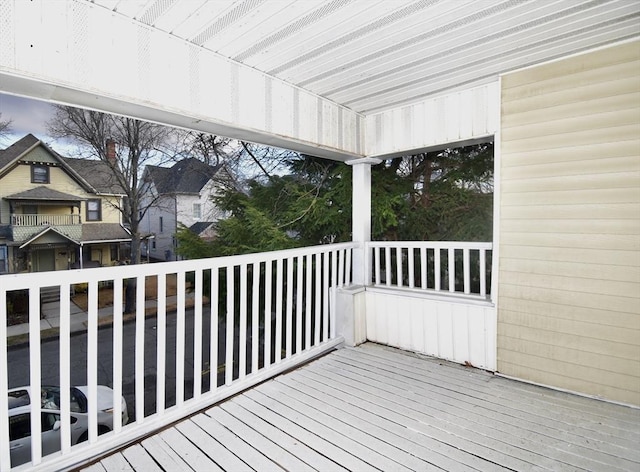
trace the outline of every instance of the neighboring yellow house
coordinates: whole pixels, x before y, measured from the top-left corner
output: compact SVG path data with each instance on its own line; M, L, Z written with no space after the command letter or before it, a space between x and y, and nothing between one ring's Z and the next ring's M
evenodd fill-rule
M29 134L4 150L0 150L0 273L32 272L111 265L128 258L131 236L123 225L119 208L124 198L124 192L116 183L109 164L98 160L74 159L62 157L34 136Z

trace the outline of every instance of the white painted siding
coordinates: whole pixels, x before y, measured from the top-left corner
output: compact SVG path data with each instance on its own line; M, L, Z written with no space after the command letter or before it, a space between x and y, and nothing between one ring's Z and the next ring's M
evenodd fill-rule
M640 43L633 42L506 75L502 81L502 112L499 291L498 338L498 370L507 375L622 402L640 405Z
M474 301L463 299L457 300L452 296L430 296L409 291L374 288L368 288L366 292L366 339L375 342L440 358L489 370L496 370L495 344L496 334L496 310L494 305L488 302Z
M498 106L499 86L497 81L488 84L428 99L415 104L367 116L365 120L366 144L366 156L398 156L406 154L411 150L438 147L452 143L478 140L494 135L499 125L499 111Z

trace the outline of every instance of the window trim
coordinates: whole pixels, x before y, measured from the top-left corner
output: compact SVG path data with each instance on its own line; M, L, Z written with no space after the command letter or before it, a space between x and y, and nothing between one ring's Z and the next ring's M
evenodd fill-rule
M86 220L87 222L92 221L102 221L102 210L101 199L88 199L86 203ZM98 206L97 210L91 210L90 209L89 207L91 202L97 202ZM94 213L97 211L97 217L95 218L91 218L90 216L92 212Z
M50 184L50 167L42 164L37 164L33 163L31 166L31 183L42 184ZM42 169L45 171L44 180L38 180L35 178L36 174L36 169Z

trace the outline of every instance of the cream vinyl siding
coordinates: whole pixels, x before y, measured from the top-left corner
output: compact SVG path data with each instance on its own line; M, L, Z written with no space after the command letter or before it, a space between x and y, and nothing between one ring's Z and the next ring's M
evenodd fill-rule
M633 42L506 75L502 78L499 280L497 361L499 372L527 380L630 404L640 405L640 42Z

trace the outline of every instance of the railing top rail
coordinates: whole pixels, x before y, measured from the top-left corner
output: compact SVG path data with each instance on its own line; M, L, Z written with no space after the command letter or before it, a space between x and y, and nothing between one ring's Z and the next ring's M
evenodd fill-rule
M455 241L372 241L367 243L366 244L370 247L393 247L416 248L420 248L424 247L438 249L436 248L445 249L453 248L458 249L492 249L492 242L477 242Z
M149 276L207 269L217 269L230 266L236 266L251 263L261 263L305 255L310 255L358 247L360 243L345 243L331 244L285 250L201 259L121 266L56 271L54 280L50 272L38 272L15 274L7 274L0 276L0 286L5 290L18 290L30 287L58 286L62 284L76 284L94 280L111 280L131 278L141 276Z

